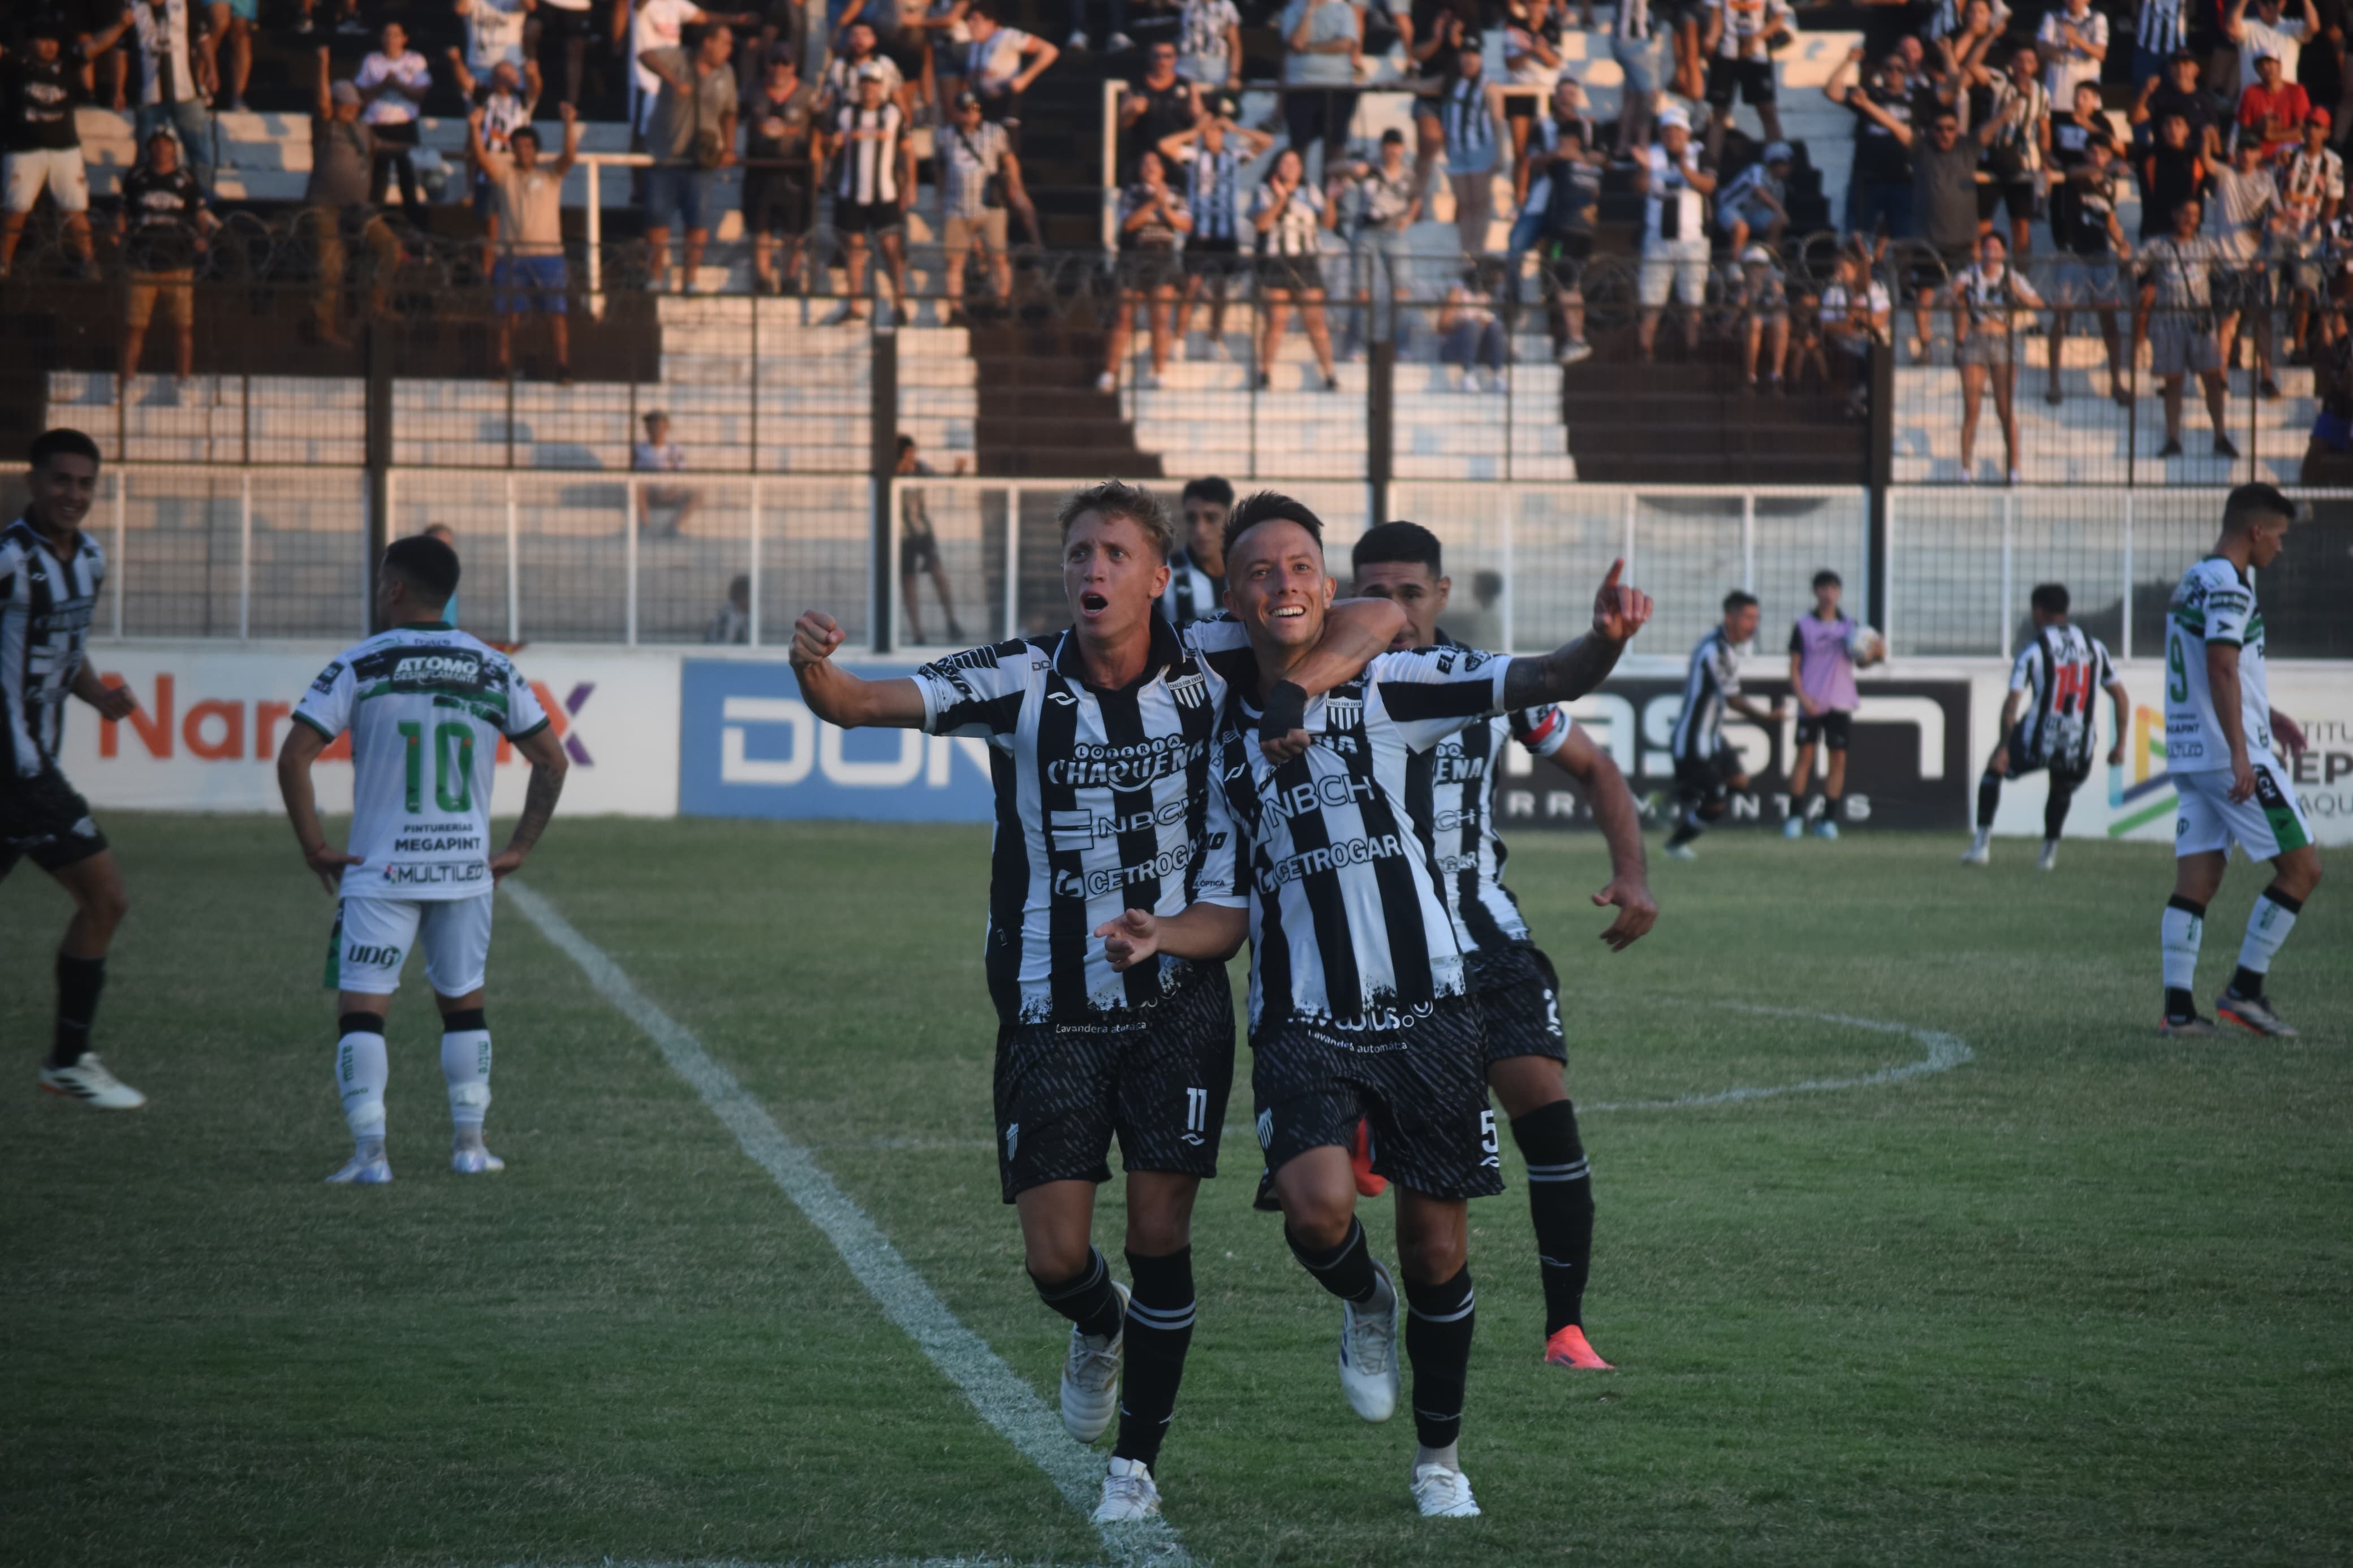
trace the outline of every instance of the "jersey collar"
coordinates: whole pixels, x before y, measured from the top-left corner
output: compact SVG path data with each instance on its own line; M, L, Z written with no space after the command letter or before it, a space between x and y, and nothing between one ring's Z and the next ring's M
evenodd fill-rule
M404 623L390 629L400 631L448 631L456 629L451 622L445 620Z
M1187 656L1173 626L1156 610L1150 616L1150 647L1143 672L1124 689L1137 689L1184 660ZM1052 658L1056 671L1076 684L1090 686L1075 626L1066 629Z

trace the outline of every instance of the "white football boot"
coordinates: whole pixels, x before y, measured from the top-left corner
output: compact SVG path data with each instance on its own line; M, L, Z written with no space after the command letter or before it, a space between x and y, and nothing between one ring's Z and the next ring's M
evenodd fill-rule
M1160 1498L1147 1465L1144 1461L1112 1458L1103 1486L1101 1500L1091 1520L1097 1524L1136 1522L1158 1517L1161 1510Z
M2055 869L2058 843L2054 839L2043 843L2038 860L2038 869L2048 873Z
M451 1171L459 1174L501 1173L505 1168L503 1161L489 1152L483 1143L480 1132L477 1130L470 1135L461 1132L453 1136L451 1157Z
M1338 1361L1341 1385L1351 1407L1362 1419L1377 1424L1392 1417L1400 1395L1400 1375L1398 1356L1398 1294L1386 1268L1377 1260L1371 1266L1388 1293L1386 1310L1366 1309L1344 1300L1344 1324Z
M1466 1478L1460 1470L1435 1464L1417 1465L1411 1476L1411 1491L1420 1515L1426 1518L1478 1518L1481 1512Z
M325 1179L327 1184L387 1184L393 1178L381 1142L366 1150L356 1150L344 1165Z
M42 1067L37 1081L45 1092L73 1100L98 1110L122 1110L141 1109L147 1103L145 1095L118 1079L100 1061L96 1053L84 1051L72 1065L63 1068Z
M1119 1300L1123 1329L1105 1342L1082 1333L1076 1324L1071 1326L1060 1394L1061 1413L1066 1429L1082 1443L1092 1444L1107 1429L1118 1405L1118 1388L1124 1352L1124 1323L1130 1298L1130 1289L1113 1281L1112 1287Z

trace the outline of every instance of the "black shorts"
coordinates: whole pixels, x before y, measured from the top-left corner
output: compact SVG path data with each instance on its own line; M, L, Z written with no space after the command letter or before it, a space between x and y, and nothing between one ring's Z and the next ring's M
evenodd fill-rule
M1909 269L1908 286L1915 292L1924 289L1936 290L1946 288L1956 276L1974 264L1974 246L1935 247L1934 259L1924 254Z
M1693 758L1676 757L1674 763L1676 782L1679 794L1689 799L1719 800L1726 795L1734 780L1743 776L1744 766L1738 753L1727 745L1710 756Z
M1978 215L1981 222L1990 220L1999 209L2006 205L2010 216L2015 221L2031 221L2035 214L2038 195L2035 185L2030 181L1996 181L1977 186Z
M744 229L750 234L794 239L807 234L814 217L813 195L807 176L792 169L751 169L744 172L742 202Z
M1324 289L1324 284L1318 257L1305 255L1267 255L1258 258L1258 273L1261 288L1301 292Z
M1252 1034L1252 1081L1258 1134L1269 1171L1276 1172L1298 1155L1319 1147L1353 1148L1359 1121L1371 1122L1372 1170L1418 1193L1445 1199L1493 1195L1502 1191L1498 1131L1488 1100L1478 1007L1467 995L1440 998L1407 1028L1355 1030L1290 1018L1265 1019Z
M1143 249L1122 252L1117 258L1115 272L1118 286L1123 291L1145 292L1178 282L1183 275L1183 262L1178 253L1172 249Z
M1249 269L1251 261L1240 253L1238 242L1233 238L1188 240L1182 253L1183 270L1189 276L1224 279L1240 275Z
M2078 768L2074 758L2064 756L2036 757L2031 747L2026 723L2021 722L2011 731L2005 744L2007 768L2001 777L2013 780L2031 773L2049 771L2053 784L2072 791L2088 779L2091 770L2091 761L2087 755Z
M1733 106L1736 89L1743 101L1756 108L1775 105L1778 100L1773 61L1717 57L1709 61L1704 93L1706 103L1722 110Z
M1549 959L1530 942L1518 942L1468 956L1468 975L1480 1013L1484 1043L1484 1060L1489 1065L1516 1057L1534 1056L1567 1063L1566 1038L1559 1010L1557 975Z
M935 535L926 527L920 531L910 529L902 531L900 550L901 573L908 576L936 568L940 563Z
M1820 742L1830 752L1844 752L1848 750L1852 712L1841 710L1827 710L1815 715L1799 715L1796 724L1795 743L1801 746Z
M21 858L29 858L42 869L56 872L108 849L108 841L90 816L88 805L53 764L29 779L8 773L0 776L0 877L5 877Z
M1577 290L1580 286L1582 270L1591 255L1594 240L1590 233L1546 234L1539 237L1536 247L1542 277L1548 294Z
M1000 1026L994 1072L994 1098L1002 1197L1009 1205L1023 1191L1055 1181L1106 1182L1111 1178L1106 1157L1113 1137L1119 1139L1124 1169L1213 1176L1233 1068L1235 1020L1230 990L1223 965L1202 965L1136 1023L1124 1025L1015 1024Z
M898 67L904 82L920 83L928 54L928 35L920 29L902 29L891 33L878 42L878 51Z
M539 26L539 37L543 49L551 45L561 45L573 38L588 39L599 34L589 10L567 10L543 5L530 14Z
M896 232L904 227L905 211L896 201L859 202L837 198L834 206L832 226L838 235L875 235Z

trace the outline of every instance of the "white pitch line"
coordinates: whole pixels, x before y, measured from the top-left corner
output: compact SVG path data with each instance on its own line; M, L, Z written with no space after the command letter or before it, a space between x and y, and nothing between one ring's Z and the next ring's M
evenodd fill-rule
M884 1311L960 1390L983 1419L1038 1468L1082 1516L1090 1516L1100 1497L1103 1462L1068 1436L1058 1416L980 1336L965 1327L874 1224L691 1034L636 987L627 973L533 889L510 877L501 887L541 933L580 967L596 991L650 1037L670 1066L837 1249L848 1268ZM1096 1527L1116 1563L1166 1568L1190 1568L1191 1561L1172 1525L1157 1521Z
M1704 1003L1691 999L1668 998L1683 1005L1716 1006L1757 1015L1809 1019L1872 1032L1909 1036L1927 1051L1923 1059L1851 1078L1808 1080L1789 1085L1736 1088L1710 1094L1693 1094L1668 1100L1591 1103L1579 1108L1593 1111L1683 1109L1731 1104L1801 1093L1824 1092L1884 1085L1921 1076L1948 1071L1973 1059L1973 1051L1957 1035L1899 1023L1807 1010L1725 1001Z

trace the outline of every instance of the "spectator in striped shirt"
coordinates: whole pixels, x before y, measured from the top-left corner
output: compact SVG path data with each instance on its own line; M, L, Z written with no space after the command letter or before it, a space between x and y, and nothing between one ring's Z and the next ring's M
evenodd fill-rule
M1310 342L1324 391L1338 390L1324 304L1325 291L1319 257L1322 233L1333 221L1334 208L1314 187L1304 183L1303 157L1295 148L1284 148L1252 200L1251 219L1258 237L1259 279L1264 308L1264 327L1260 363L1261 386L1270 385L1289 312L1295 307Z
M1184 283L1176 328L1180 341L1189 335L1197 299L1206 284L1210 296L1208 333L1203 353L1209 361L1225 361L1229 357L1223 335L1229 289L1248 268L1242 254L1241 174L1244 165L1262 155L1273 142L1271 134L1238 124L1235 100L1222 92L1206 100L1202 118L1195 125L1163 139L1159 148L1165 167L1180 172L1194 225L1183 250Z
M2197 0L2142 0L2137 18L2133 63L2133 84L2137 92L2145 89L2149 82L2163 77L2175 52L2189 50L2189 12Z

